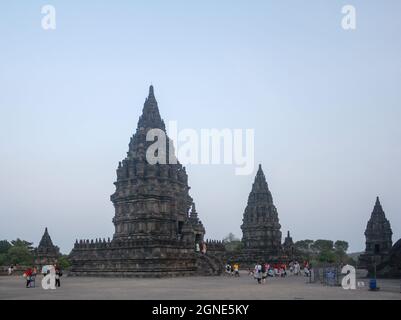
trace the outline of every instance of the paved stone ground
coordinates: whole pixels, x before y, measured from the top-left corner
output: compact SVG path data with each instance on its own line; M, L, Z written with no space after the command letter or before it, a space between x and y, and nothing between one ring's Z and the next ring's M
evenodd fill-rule
M19 276L0 276L0 299L22 299L26 300L61 299L128 299L143 300L162 299L169 300L180 299L201 300L206 299L227 300L234 299L242 300L297 299L339 299L344 300L355 299L359 300L372 299L382 299L401 300L400 285L400 280L378 280L378 285L382 289L378 292L368 292L368 280L364 280L366 287L355 290L345 290L340 287L327 287L320 284L307 284L304 277L291 276L286 278L280 278L268 279L267 284L258 285L254 279L243 272L240 278L236 278L223 276L219 277L198 277L176 278L148 279L95 278L61 277L61 287L56 290L42 290L41 285L41 276L37 277L36 288L25 288L24 279Z

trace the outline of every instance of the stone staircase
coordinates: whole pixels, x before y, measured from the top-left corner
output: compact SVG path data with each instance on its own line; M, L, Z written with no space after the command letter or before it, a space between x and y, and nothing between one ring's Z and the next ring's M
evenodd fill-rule
M222 274L223 270L223 264L221 260L216 256L212 254L205 254L197 253L196 256L197 259L196 263L197 269L197 273L198 275L207 276L217 276Z

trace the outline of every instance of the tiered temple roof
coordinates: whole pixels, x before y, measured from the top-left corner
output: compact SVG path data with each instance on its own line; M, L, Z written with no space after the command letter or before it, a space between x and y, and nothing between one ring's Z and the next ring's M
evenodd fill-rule
M244 251L251 250L257 250L266 254L278 254L281 250L281 227L278 216L277 210L273 203L273 199L264 174L260 164L249 196L247 206L244 213L243 222L241 228L243 232L243 236L242 240L244 245Z

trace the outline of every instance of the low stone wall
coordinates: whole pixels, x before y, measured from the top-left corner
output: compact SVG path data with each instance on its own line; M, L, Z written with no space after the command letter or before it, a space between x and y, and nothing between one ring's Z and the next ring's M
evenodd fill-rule
M77 243L71 253L70 257L72 264L69 275L72 276L90 276L113 277L161 277L195 275L197 270L196 257L193 245L182 241L162 240L139 240L141 241L129 240L131 241L90 242L86 242Z

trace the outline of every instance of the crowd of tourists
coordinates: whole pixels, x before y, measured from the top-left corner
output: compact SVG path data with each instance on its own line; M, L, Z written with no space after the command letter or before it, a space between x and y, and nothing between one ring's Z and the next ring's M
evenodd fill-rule
M305 261L302 267L298 261L292 261L288 264L282 263L276 263L272 264L266 263L257 263L252 271L252 269L248 269L248 274L256 279L258 284L266 283L266 279L269 277L286 277L287 275L291 275L298 276L303 275L309 277L311 274L311 266L309 262Z
M53 264L55 265L44 265L42 268L41 273L44 277L51 272L51 269L54 268L55 276L55 285L60 288L61 284L60 279L63 273L62 272L61 267L57 264ZM31 268L31 266L24 271L23 276L25 278L26 282L26 288L36 287L36 277L38 273L38 271L36 267Z
M302 265L297 261L292 261L287 264L285 263L262 263L258 262L253 269L251 268L248 269L248 275L252 276L256 279L258 284L266 283L267 278L272 277L270 278L278 277L282 278L289 275L294 276L300 276L302 275L308 277L311 275L311 265L306 260ZM225 267L225 274L229 276L233 276L238 277L240 276L238 263L232 263L234 264L227 263Z
M227 263L227 265L225 267L225 271L226 275L238 277L240 277L239 270L239 264L237 263L232 264Z

